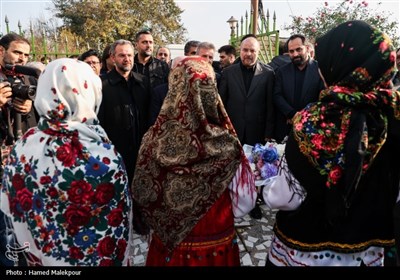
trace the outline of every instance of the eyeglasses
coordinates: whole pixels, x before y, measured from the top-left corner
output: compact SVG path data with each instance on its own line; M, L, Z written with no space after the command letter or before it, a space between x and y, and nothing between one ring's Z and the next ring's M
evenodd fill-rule
M96 61L84 61L91 66L94 65L100 64L100 62Z

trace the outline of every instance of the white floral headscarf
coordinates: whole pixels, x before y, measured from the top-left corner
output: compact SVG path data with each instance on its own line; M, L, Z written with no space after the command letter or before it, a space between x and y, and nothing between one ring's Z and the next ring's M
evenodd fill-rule
M47 65L39 80L36 97L34 105L41 118L52 123L51 128L57 130L63 129L67 125L69 131L78 130L81 136L87 139L93 139L100 140L100 137L106 137L105 132L99 127L94 131L90 125L98 124L97 114L102 98L102 84L100 79L85 62L69 59L59 59L54 63ZM61 121L63 126L58 126Z
M29 130L25 134L15 145L11 152L4 170L3 185L0 202L2 210L11 216L18 242L22 245L26 243L30 244L31 262L37 262L47 266L54 265L100 266L105 265L117 266L125 264L127 243L129 235L129 216L131 204L126 173L122 159L108 139L95 114L101 102L101 81L86 63L70 59L57 59L46 66L45 70L39 78L35 106L40 116L38 126Z

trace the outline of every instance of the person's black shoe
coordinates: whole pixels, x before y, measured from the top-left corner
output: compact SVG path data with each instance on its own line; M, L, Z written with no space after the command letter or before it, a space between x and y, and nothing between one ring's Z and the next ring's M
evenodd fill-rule
M259 205L264 205L265 203L262 193L263 193L263 190L264 186L261 186L260 189L260 191L257 196L257 202L255 202Z
M262 218L262 212L260 207L257 203L256 206L250 211L249 215L254 219L258 219L258 220Z

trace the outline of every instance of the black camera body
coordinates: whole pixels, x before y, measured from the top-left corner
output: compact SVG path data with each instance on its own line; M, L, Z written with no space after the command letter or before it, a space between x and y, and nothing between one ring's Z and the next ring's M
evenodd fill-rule
M36 94L36 86L23 84L21 80L17 78L13 82L11 78L6 80L0 77L0 82L7 81L10 83L10 86L12 90L12 98L19 98L23 100L25 100L29 99L33 101L34 101Z
M36 86L32 85L24 85L20 79L15 79L13 83L11 84L12 92L12 98L18 98L24 100L25 100L29 99L33 101L35 100L36 92Z
M12 89L12 98L19 98L23 100L30 100L34 101L36 94L36 86L32 85L25 85L18 77L14 79L10 77L6 80L9 82ZM17 75L20 74L33 76L37 78L40 74L40 70L33 68L25 66L17 65L12 65L6 64L4 69L11 71ZM5 80L0 77L0 82L2 82Z

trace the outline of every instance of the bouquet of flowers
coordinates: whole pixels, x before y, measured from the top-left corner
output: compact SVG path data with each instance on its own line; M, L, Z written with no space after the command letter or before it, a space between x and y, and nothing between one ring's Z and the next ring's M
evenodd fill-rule
M279 160L283 153L285 144L280 144L269 142L264 145L258 144L254 146L246 145L243 146L245 154L248 159L250 163L255 176L256 182L256 186L265 185L268 180L273 177L277 175L278 171Z

